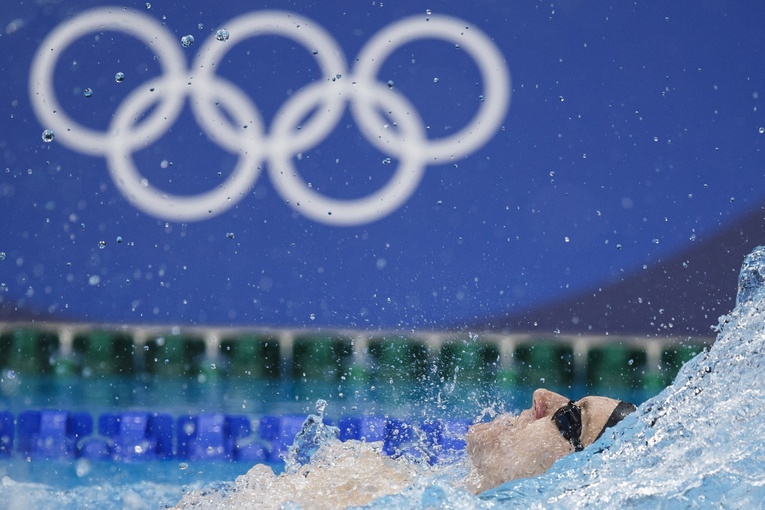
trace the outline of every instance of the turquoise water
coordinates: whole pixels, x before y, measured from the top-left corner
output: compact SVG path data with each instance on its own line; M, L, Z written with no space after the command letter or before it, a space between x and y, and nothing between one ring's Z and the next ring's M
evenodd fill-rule
M507 386L495 383L477 384L471 381L435 381L417 382L392 380L382 384L273 380L234 378L205 382L189 379L146 377L111 377L86 378L14 374L10 379L7 372L0 374L0 408L16 413L29 408L54 408L95 413L132 409L142 409L173 414L221 413L262 415L312 412L317 399L322 398L330 402L328 415L337 417L355 413L372 413L402 415L413 413L464 418L472 416L484 406L490 405L506 407L510 410L528 407L532 391L541 384L525 386ZM594 392L607 392L610 396L641 403L653 394L643 389L544 386L575 398Z

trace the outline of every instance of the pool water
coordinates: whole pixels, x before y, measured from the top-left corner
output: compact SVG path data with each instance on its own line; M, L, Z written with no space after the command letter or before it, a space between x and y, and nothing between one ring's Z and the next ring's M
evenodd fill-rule
M662 467L665 446L683 452L699 453L701 442L689 444L682 439L694 429L677 422L677 415L709 427L703 441L715 438L725 420L709 423L696 403L692 409L684 398L690 394L701 404L713 406L715 397L753 411L755 417L762 410L741 398L752 398L761 405L763 392L755 368L762 366L750 347L734 353L737 342L763 342L756 329L763 324L750 302L765 297L751 290L748 299L732 313L714 347L686 364L677 380L658 396L652 379L633 366L633 354L617 353L631 386L617 386L604 374L582 382L564 374L571 365L571 352L553 355L567 362L526 373L525 378L484 377L482 372L432 366L413 378L406 370L389 370L370 377L311 377L307 363L298 369L294 378L242 374L209 378L202 370L189 374L180 369L131 371L129 377L108 373L57 371L43 373L5 368L0 375L0 407L15 416L52 410L91 419L92 429L77 441L103 440L100 418L125 413L161 413L171 420L176 440L184 432L184 417L219 417L223 420L245 419L250 425L249 443L275 440L265 432L270 424L289 418L294 429L280 441L290 441L319 398L327 400L326 423L333 424L363 416L388 422L415 424L403 461L410 459L415 463L402 469L416 469L415 483L371 503L372 508L420 508L448 506L471 508L515 506L570 508L588 500L596 507L599 498L587 489L595 480L609 489L614 500L648 508L667 497L663 478L672 477L679 493L669 495L668 501L686 501L690 485L700 487L700 471L676 480L677 466ZM245 494L261 471L245 475L258 462L278 473L285 467L278 455L240 457L230 452L214 461L174 454L164 459L129 458L123 461L105 460L105 456L70 454L54 457L20 453L17 448L0 458L0 499L11 508L170 508L187 495L205 507L236 508L231 494ZM457 483L464 474L464 460L458 455L439 458L434 466L415 458L429 438L417 436L428 423L471 422L486 420L503 411L518 411L529 406L532 390L542 386L575 399L588 394L601 394L642 404L638 412L600 440L598 445L559 461L546 475L530 480L512 482L479 497L466 493ZM362 470L355 462L370 452L357 444L332 460ZM747 479L735 478L747 488L743 501L758 493L763 470L755 462L749 478L757 483L747 487ZM718 353L730 351L741 362L734 366L724 364ZM717 441L728 457L731 466L739 462L731 447ZM647 470L638 481L630 474L637 465ZM715 391L696 391L710 381L715 381ZM269 499L275 495L260 493L246 501ZM703 490L694 496L699 503L710 497ZM637 486L646 499L624 489ZM725 488L729 479L717 478L714 483ZM735 436L745 444L754 434ZM741 424L752 427L750 418L742 417ZM763 456L749 445L744 450ZM530 360L520 367L535 368ZM652 459L653 464L645 468L645 459ZM584 495L570 500L569 493ZM648 453L645 443L656 450Z
M425 469L419 467L413 484L370 502L365 508L376 509L401 508L527 508L532 509L569 508L762 508L765 500L765 443L762 439L762 426L765 421L765 380L762 375L765 364L765 247L759 247L746 258L740 274L737 305L731 313L720 318L716 343L684 365L672 384L658 395L642 403L637 411L608 431L596 443L582 451L562 458L545 474L538 477L511 481L475 497L460 488L460 476L464 476L464 469L447 466ZM293 483L275 487L260 483L272 481L260 471L253 470L232 484L185 496L183 509L195 507L237 509L257 507L253 502L285 495L285 489L298 493L303 477L298 475ZM321 494L326 498L343 479L343 470L335 471L333 464L338 457L323 457L305 479L311 479L322 468L328 473L338 473L318 486L312 485L314 499L302 499L321 509ZM347 475L363 474L368 464L362 447L357 445L351 450L357 455L355 469ZM364 481L376 478L373 471Z
M415 421L448 419L472 422L505 410L516 411L528 406L533 387L520 385L507 386L496 381L483 383L455 378L430 377L417 382L390 379L371 384L367 381L336 381L296 380L233 377L209 380L184 377L163 377L139 374L128 377L114 376L83 376L29 375L5 370L0 378L0 407L18 417L30 410L64 410L73 415L86 415L92 418L92 436L98 436L98 418L105 415L143 411L170 415L174 421L182 416L220 414L227 416L245 416L252 421L253 435L257 435L258 423L270 417L295 416L297 425L313 410L317 399L327 399L326 422L336 424L347 417L370 416L383 420L406 419ZM18 433L13 451L0 458L0 500L13 502L14 507L39 508L156 508L176 504L185 492L232 481L249 470L256 461L251 459L204 460L185 458L153 459L139 458L117 461L72 454L51 457L18 452L20 439ZM645 390L620 388L616 397L641 402L649 395ZM283 461L272 456L259 460L278 473L284 469ZM552 387L575 398L588 392L588 387L564 388ZM91 439L88 434L80 443Z
M710 350L701 353L683 367L673 383L658 395L642 404L637 412L627 418L596 444L577 455L562 458L545 476L509 483L482 496L481 500L500 506L522 506L526 508L600 508L762 508L765 500L765 441L761 440L765 418L765 326L765 247L757 247L746 259L740 272L736 307L731 313L720 318L718 338Z
M454 484L458 471L422 472L411 486L371 502L368 508L599 508L605 506L616 508L760 508L765 498L765 444L760 437L765 416L765 383L761 375L765 366L765 248L759 248L749 256L742 269L737 307L720 321L720 332L714 345L686 364L670 387L642 403L637 411L608 432L591 447L561 459L545 474L536 478L512 481L477 497L469 494ZM77 475L78 462L47 463L15 458L2 461L3 476L0 485L0 499L10 508L156 508L175 504L184 492L188 493L211 480L194 473L206 468L177 462L79 465L81 477ZM203 507L251 508L254 500L245 498L246 505L229 504L245 490L257 490L242 476L235 485L230 481L237 469L227 464L223 471L209 474L221 480L194 494ZM466 406L475 414L482 403L497 404L483 394ZM440 401L427 399L420 407L439 409ZM330 392L329 416L337 393Z

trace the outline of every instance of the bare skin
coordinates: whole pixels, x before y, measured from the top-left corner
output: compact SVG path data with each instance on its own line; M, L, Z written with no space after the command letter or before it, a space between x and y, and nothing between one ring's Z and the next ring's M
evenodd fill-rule
M392 459L381 453L382 443L368 443L356 441L336 442L321 447L311 460L295 474L275 475L269 466L258 465L235 481L235 490L226 492L212 491L196 491L186 494L176 509L226 509L231 507L246 509L282 509L287 502L298 502L304 509L321 510L363 505L386 494L397 494L426 474L404 458ZM476 493L495 487L511 479L530 477L543 473L558 459L574 451L574 445L562 435L552 418L557 410L569 403L568 398L543 389L534 391L532 406L517 416L502 414L491 422L473 425L467 433L468 477L455 484ZM584 448L596 440L619 401L605 397L587 396L575 403L581 410L581 435L577 438Z
M476 493L495 487L509 480L535 476L548 470L556 460L574 451L574 445L563 437L552 418L554 413L569 402L568 398L544 389L534 391L532 406L518 415L503 414L492 421L471 426L466 436L470 467L466 483L468 489ZM582 432L580 440L583 447L587 447L596 440L619 401L606 397L588 396L574 403L581 408Z

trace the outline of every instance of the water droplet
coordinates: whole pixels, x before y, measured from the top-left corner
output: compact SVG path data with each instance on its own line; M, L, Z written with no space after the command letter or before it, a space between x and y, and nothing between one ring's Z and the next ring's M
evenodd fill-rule
M116 241L118 244L121 243L122 243L123 239L121 236L117 236Z
M220 29L216 32L215 36L218 41L224 41L222 42L228 41L228 40L230 36L229 32L225 29Z
M228 232L227 234L226 232L226 237L230 239L233 239L235 236L236 235L232 232Z
M147 9L151 9L151 3L147 2L146 3L145 5Z
M88 87L89 88L85 88L83 92L84 96L87 98L91 97L93 93L93 91L92 89Z
M85 458L81 458L76 461L75 466L76 475L81 478L91 472L92 467L91 462Z
M186 35L181 38L181 43L183 47L187 48L194 44L194 37L190 34Z
M44 142L49 143L53 141L54 137L55 136L53 131L48 129L47 129L42 132L42 133L41 137Z
M432 13L431 9L426 9L426 15L430 16Z
M124 80L125 76L123 72L117 72L115 75L115 82L120 83Z
M198 23L198 29L201 30L205 27L203 25L202 23Z
M434 83L438 83L439 82L439 78L438 77L434 77L433 81Z
M99 249L104 249L106 246L106 241L102 240L98 242Z
M312 52L313 55L317 55L318 54L318 50L317 49L313 49Z
M758 131L759 131L760 134L765 134L765 127L759 127Z
M0 261L4 260L6 257L6 253L4 252L0 252Z
M388 80L387 84L389 88L393 88L394 86L394 81L392 80Z
M392 161L390 157L387 157L382 160L382 163L388 165L389 163L390 165Z
M311 313L309 317L311 321L312 320L315 320L316 316L314 313Z

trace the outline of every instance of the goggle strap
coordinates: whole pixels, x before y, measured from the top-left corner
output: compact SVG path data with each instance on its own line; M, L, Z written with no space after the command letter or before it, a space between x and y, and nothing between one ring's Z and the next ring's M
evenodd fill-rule
M606 429L614 426L621 421L627 416L635 411L638 408L633 404L628 402L620 401L609 417L609 418L603 428L595 439L596 441L602 436Z

